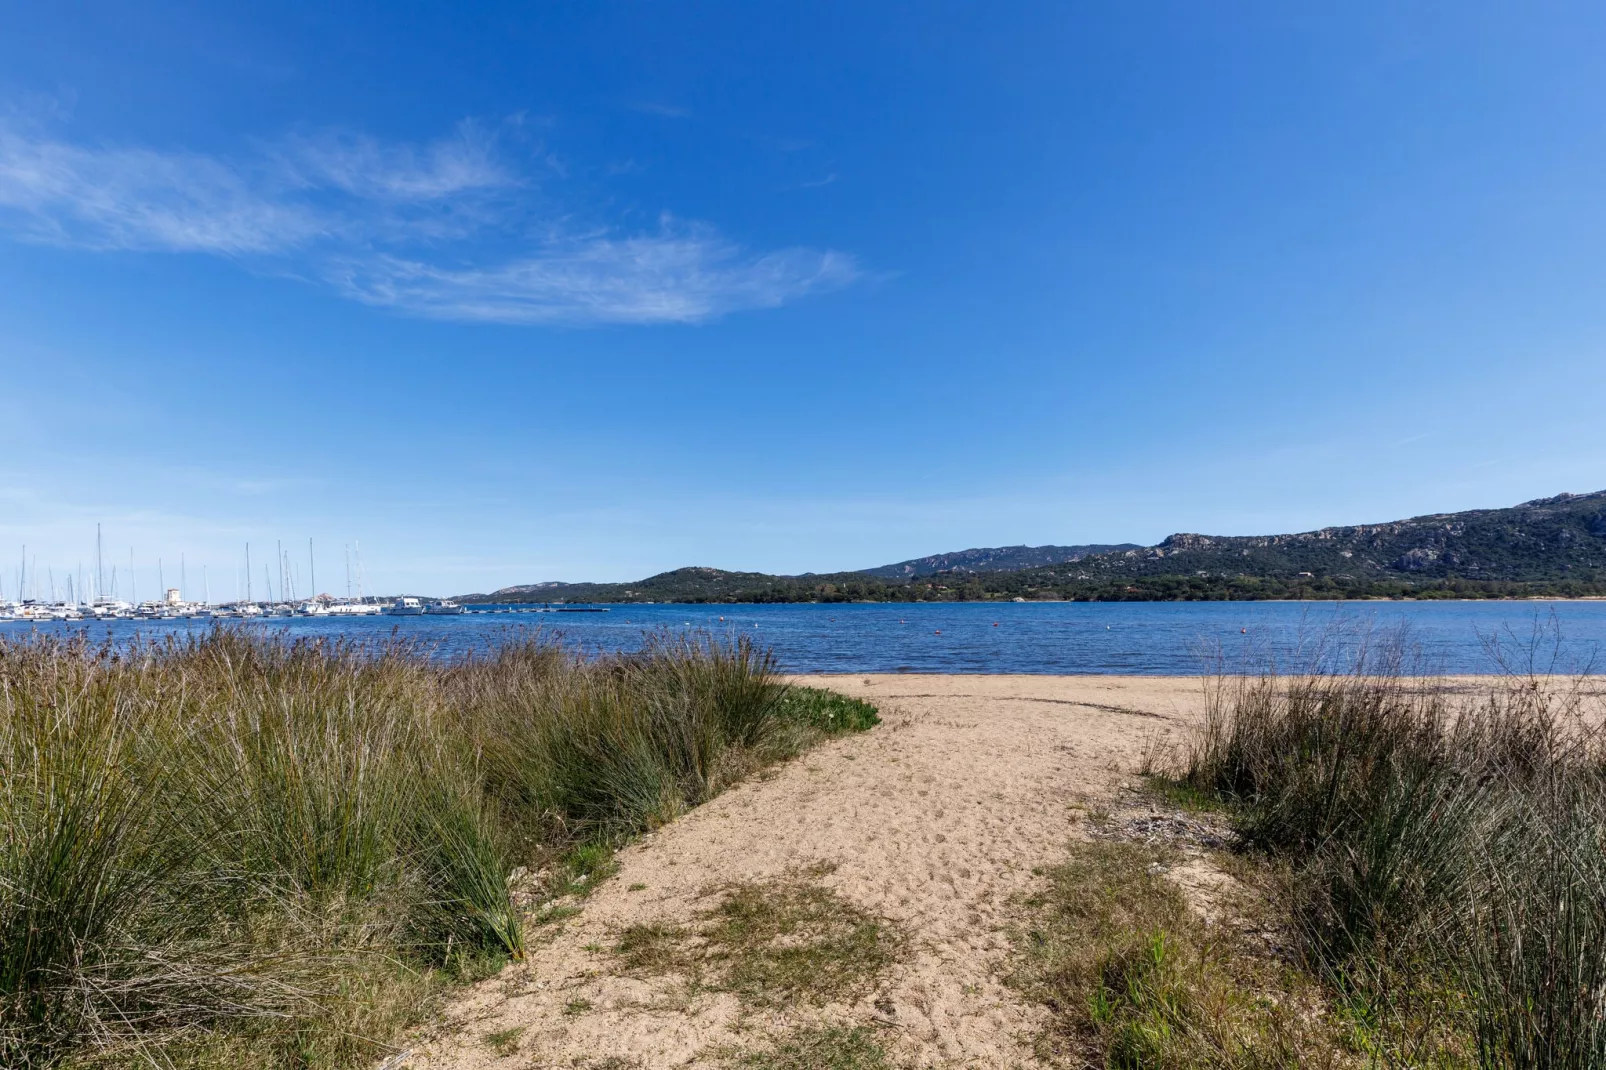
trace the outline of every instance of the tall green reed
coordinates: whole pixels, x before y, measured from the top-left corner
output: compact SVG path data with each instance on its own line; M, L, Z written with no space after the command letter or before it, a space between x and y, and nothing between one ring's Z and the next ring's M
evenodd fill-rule
M516 865L540 869L576 843L647 829L708 798L754 762L788 754L812 728L789 719L770 657L747 642L656 636L641 655L583 659L533 637L513 637L488 654L442 664L408 645L301 641L220 628L196 638L92 647L81 639L0 641L0 1066L49 1067L76 1051L105 1057L230 1033L267 1037L256 1049L286 1052L280 1062L329 1066L359 1061L367 1051L338 1020L374 977L427 970L458 953L523 955L523 922L507 883ZM368 1022L381 1033L402 1023Z
M1383 670L1321 675L1224 679L1217 685L1182 775L1191 785L1235 802L1235 822L1246 843L1285 859L1293 875L1290 894L1296 925L1310 963L1370 1017L1383 1023L1385 1061L1411 1066L1438 1041L1462 1046L1480 1066L1606 1068L1606 762L1601 743L1602 712L1586 678L1515 675L1478 685L1404 675L1395 656Z

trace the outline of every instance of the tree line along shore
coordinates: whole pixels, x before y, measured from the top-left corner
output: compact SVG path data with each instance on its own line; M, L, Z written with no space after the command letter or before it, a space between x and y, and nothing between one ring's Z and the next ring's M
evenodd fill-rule
M1359 580L1334 576L1164 575L1095 581L1070 579L1044 569L1025 572L941 574L896 583L855 573L808 577L782 577L687 567L633 584L562 584L459 597L462 604L649 603L723 604L979 602L1038 601L1135 602L1158 601L1259 601L1284 600L1606 598L1606 574L1591 573L1559 580L1508 581L1460 578Z

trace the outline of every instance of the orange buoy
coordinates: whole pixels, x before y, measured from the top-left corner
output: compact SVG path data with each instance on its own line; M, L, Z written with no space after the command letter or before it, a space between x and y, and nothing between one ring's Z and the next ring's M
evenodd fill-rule
M936 630L933 634L939 635L941 634L941 630Z

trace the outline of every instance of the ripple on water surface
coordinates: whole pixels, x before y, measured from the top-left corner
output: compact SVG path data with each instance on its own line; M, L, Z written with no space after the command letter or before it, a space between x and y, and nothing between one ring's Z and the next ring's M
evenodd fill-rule
M1488 646L1493 638L1524 664L1528 647L1538 647L1547 666L1559 632L1562 669L1582 667L1606 641L1606 602L1433 602L1336 603L1246 602L1185 603L983 603L744 605L615 605L606 613L522 614L469 613L459 617L285 618L242 626L283 631L293 636L344 636L361 641L409 637L445 656L486 649L514 634L536 631L591 650L636 650L647 633L662 629L748 635L774 650L784 670L797 672L1193 674L1223 664L1230 669L1257 670L1274 662L1284 668L1301 667L1321 652L1334 664L1364 641L1405 629L1429 670L1464 674L1496 671ZM212 626L202 621L121 621L48 624L0 623L0 635L85 631L93 638L192 633Z

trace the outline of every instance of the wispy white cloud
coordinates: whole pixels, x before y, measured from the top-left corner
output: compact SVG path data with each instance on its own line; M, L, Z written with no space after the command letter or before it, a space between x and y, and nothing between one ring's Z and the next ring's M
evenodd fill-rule
M191 153L164 153L143 149L95 149L27 137L0 128L0 205L17 231L35 240L94 249L197 251L226 254L279 253L313 241L327 229L317 213L304 204L265 195L262 182L214 158Z
M426 145L397 144L350 132L300 133L273 143L243 160L190 152L82 145L0 124L0 223L22 239L84 249L205 253L267 264L328 283L350 299L430 318L519 324L696 323L741 310L769 308L852 283L862 272L849 254L803 248L750 252L706 224L680 224L666 218L652 231L625 233L608 228L580 232L556 204L499 154L495 132L465 121L450 136Z
M809 294L845 286L861 275L854 259L843 254L797 248L752 255L704 226L681 227L667 220L659 233L628 238L596 237L551 242L534 254L489 267L449 267L393 256L367 258L342 264L333 279L347 295L366 303L403 308L436 318L511 323L696 323L739 310L777 307Z
M520 181L497 158L495 137L474 122L461 122L454 135L423 146L385 143L366 135L335 131L294 135L270 150L300 184L309 189L332 188L360 198L398 203L429 202L468 193L517 186Z

